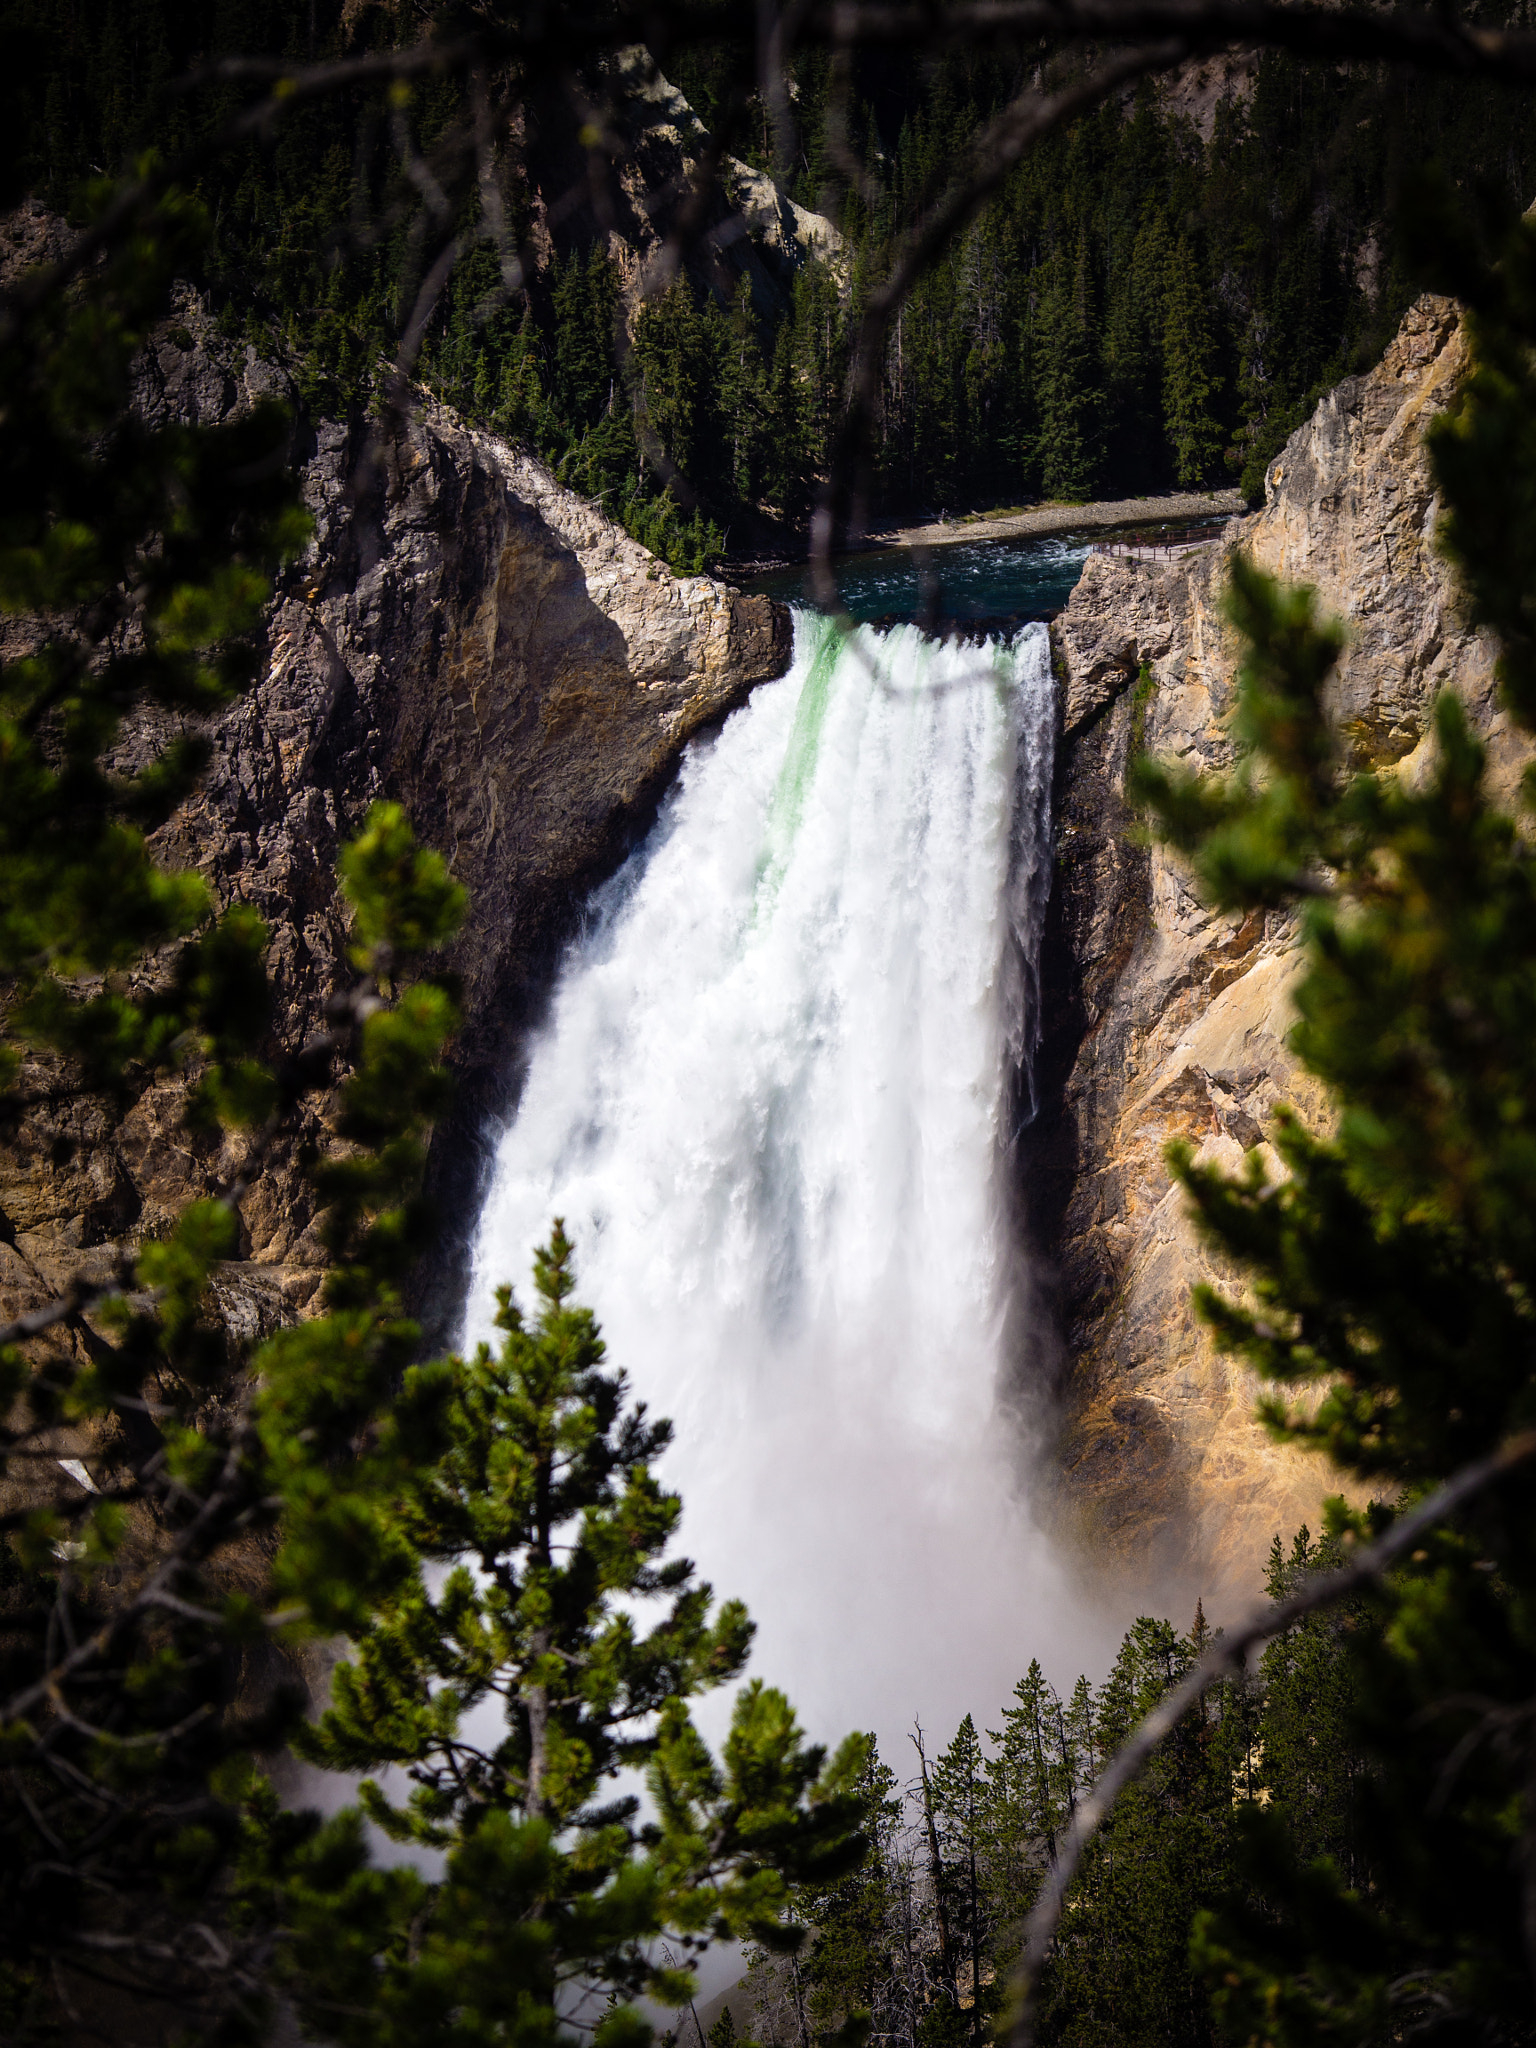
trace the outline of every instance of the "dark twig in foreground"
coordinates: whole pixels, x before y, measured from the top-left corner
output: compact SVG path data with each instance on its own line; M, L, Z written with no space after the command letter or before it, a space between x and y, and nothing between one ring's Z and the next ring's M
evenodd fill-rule
M1212 1686L1239 1670L1253 1647L1279 1634L1306 1615L1333 1604L1377 1580L1427 1532L1478 1493L1536 1455L1536 1429L1511 1438L1485 1458L1462 1469L1344 1566L1313 1578L1284 1601L1266 1606L1220 1639L1163 1698L1109 1762L1081 1801L1055 1862L1047 1868L1042 1889L1026 1923L1015 1985L1016 2012L1009 2038L1010 2048L1033 2048L1035 1988L1058 1927L1066 1895L1087 1846L1123 1790L1139 1776L1165 1738Z
M856 340L847 407L829 477L811 524L811 578L817 604L837 614L842 609L831 564L833 550L851 507L851 487L873 418L889 329L919 281L978 213L1029 149L1044 136L1096 107L1133 79L1175 67L1189 51L1184 41L1166 41L1117 53L1079 80L1048 96L1031 89L1010 102L977 137L966 172L946 190L898 247L885 281L870 294Z

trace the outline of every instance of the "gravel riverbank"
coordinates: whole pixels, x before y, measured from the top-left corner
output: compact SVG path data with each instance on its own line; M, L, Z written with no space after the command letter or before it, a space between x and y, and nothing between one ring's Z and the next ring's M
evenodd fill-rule
M869 544L933 547L1029 536L1037 537L1164 521L1177 521L1243 513L1246 508L1240 491L1232 489L1215 492L1193 492L1076 504L1050 503L1007 514L967 516L918 526L891 529L869 537Z

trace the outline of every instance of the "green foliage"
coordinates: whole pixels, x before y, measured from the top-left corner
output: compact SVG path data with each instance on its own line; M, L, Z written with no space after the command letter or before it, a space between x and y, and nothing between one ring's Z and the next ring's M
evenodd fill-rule
M0 451L0 609L19 625L0 671L0 970L8 979L7 1036L68 1055L89 1087L114 1087L128 1071L212 1060L204 1091L246 1122L265 1111L240 1064L265 1023L257 986L265 934L249 912L236 909L215 924L201 878L160 868L144 837L185 797L206 757L196 729L169 740L131 770L112 759L124 711L143 703L183 716L221 707L250 679L253 656L245 636L258 619L276 566L300 544L308 525L282 463L289 426L280 408L264 404L223 428L149 427L126 407L135 360L175 278L206 249L209 223L197 202L173 194L113 246L106 261L74 295L46 294L0 333L0 376L8 395ZM152 997L128 994L121 976L141 955L205 925Z
M1273 1804L1270 1821L1283 1820L1295 1853L1305 1861L1325 1856L1350 1887L1368 1886L1371 1874L1360 1830L1360 1800L1370 1774L1353 1726L1357 1678L1344 1651L1350 1637L1373 1626L1370 1611L1358 1598L1309 1615L1269 1642L1259 1664L1266 1713L1254 1780ZM1277 1537L1270 1553L1265 1589L1275 1602L1290 1596L1311 1573L1333 1569L1344 1561L1344 1546L1332 1536L1316 1542L1304 1526L1286 1556Z
M1040 421L1037 447L1040 487L1047 498L1072 502L1090 499L1102 473L1101 419L1102 393L1097 372L1097 324L1085 244L1080 244L1071 278L1063 266L1045 296L1029 346Z
M706 2039L709 2048L736 2048L738 2036L732 2009L728 2003L708 2032Z
M693 291L685 277L679 276L660 297L642 306L635 321L635 353L642 383L641 402L645 424L660 444L667 462L685 476L699 474L704 452L702 444L706 398L702 327Z
M1252 1749L1255 1706L1238 1687L1188 1717L1164 1747L1148 1774L1125 1795L1087 1857L1073 1890L1073 1907L1042 1987L1042 2037L1067 2042L1194 2042L1212 2038L1204 1999L1188 1963L1189 1930L1195 1906L1213 1896L1230 1870L1235 1777ZM1204 1620L1186 1639L1166 1623L1144 1618L1132 1626L1107 1680L1093 1701L1092 1751L1106 1757L1186 1668L1204 1642ZM1056 1702L1058 1772L1089 1780L1093 1768L1065 1747L1065 1718Z
M1242 1354L1274 1388L1263 1410L1278 1435L1317 1445L1366 1484L1411 1498L1536 1420L1535 1076L1529 1038L1536 942L1529 816L1536 785L1528 770L1516 817L1503 813L1488 792L1485 753L1453 693L1435 705L1428 761L1414 771L1352 771L1326 713L1326 690L1342 634L1315 621L1309 593L1285 592L1242 566L1233 578L1233 618L1247 646L1235 724L1245 755L1232 775L1198 783L1165 766L1143 765L1136 786L1212 901L1233 909L1299 903L1305 971L1295 990L1294 1051L1331 1092L1337 1128L1325 1139L1282 1112L1272 1135L1282 1178L1256 1149L1236 1180L1180 1151L1174 1161L1208 1236L1247 1273L1244 1302L1202 1289L1196 1301L1222 1346ZM1339 1626L1330 1655L1344 1667L1355 1740L1369 1760L1357 1820L1339 1837L1310 1808L1336 1802L1303 1758L1277 1753L1271 1769L1292 1830L1271 1814L1249 1831L1251 1903L1203 1922L1198 1948L1230 2028L1285 2043L1386 2038L1409 2026L1435 2038L1525 2039L1531 1992L1512 1863L1531 1828L1527 1706L1536 1682L1536 1531L1511 1492L1469 1506L1371 1605L1372 1627ZM1461 565L1471 607L1498 635L1505 704L1526 732L1536 719L1527 646L1530 509L1509 471L1533 431L1536 227L1504 217L1485 239L1448 218L1444 199L1416 215L1435 281L1468 293L1473 366L1456 406L1431 437L1448 547ZM1329 1535L1350 1542L1390 1512L1351 1513L1334 1504Z
M1258 58L1250 91L1219 104L1206 141L1147 84L1129 105L1106 107L1030 152L973 229L914 292L888 348L879 427L880 483L898 503L1007 503L1033 490L1065 498L1216 483L1238 473L1251 503L1261 500L1264 467L1328 386L1375 357L1414 293L1398 251L1391 203L1406 163L1432 156L1469 187L1480 177L1522 204L1533 182L1529 107L1433 83L1328 73L1272 52ZM1016 85L1003 69L973 58L936 64L921 86L871 92L871 141L885 195L873 215L850 203L855 279L879 274L883 238L909 226L961 154L976 117L993 113Z
M992 1916L982 1882L986 1820L986 1774L983 1747L971 1716L966 1714L947 1749L938 1757L932 1774L931 1799L938 1849L938 1884L943 1894L957 1994L962 1983L968 1992L972 2035L980 2036L984 2008L977 1995Z
M889 2001L890 1984L882 1950L884 1933L902 1906L903 1878L896 1861L896 1834L902 1811L895 1774L880 1760L873 1736L867 1737L863 1768L858 1787L862 1829L872 1851L857 1868L836 1883L814 1892L802 1892L798 1904L807 1922L815 1928L815 1941L799 1969L806 2012L819 2037L838 2033Z
M354 929L359 943L354 950L354 965L384 977L397 956L418 954L440 944L461 923L466 906L465 892L449 875L441 856L419 849L401 806L380 802L372 807L364 832L344 850L339 865L343 890L354 911Z
M441 1046L454 1014L421 985L347 1035L355 1065L340 1094L340 1124L369 1121L373 1147L318 1172L337 1194L332 1230L339 1261L326 1282L335 1309L244 1352L217 1310L214 1279L236 1249L238 1214L232 1201L192 1203L168 1236L128 1254L125 1289L66 1319L81 1343L4 1351L8 1411L2 1447L14 1504L3 1517L14 1549L0 1617L0 1724L11 1769L0 1813L5 1899L3 1964L20 1987L16 2039L44 2021L53 1988L105 1947L127 1998L151 1994L240 2038L261 2024L273 1924L235 1911L228 1887L242 1858L252 1751L273 1745L293 1726L301 1695L269 1674L238 1713L226 1697L231 1659L259 1673L275 1638L359 1624L402 1565L383 1511L401 1484L410 1451L377 1426L419 1333L401 1311L398 1286L418 1197L421 1116L442 1097ZM91 1484L50 1484L52 1432L64 1425L87 1456ZM395 838L407 903L434 857L410 857ZM188 1941L187 1918L227 1920L226 1940ZM261 1069L275 1114L294 1101L290 1085ZM245 1560L254 1541L275 1554L254 1581ZM421 924L422 944L441 944L452 923Z
M1228 606L1243 658L1231 723L1240 759L1224 778L1141 761L1131 783L1214 907L1296 910L1305 954L1292 1045L1337 1109L1327 1139L1286 1113L1237 1179L1176 1150L1173 1163L1211 1240L1248 1278L1241 1302L1204 1289L1197 1302L1218 1337L1272 1384L1263 1412L1278 1435L1322 1448L1364 1488L1410 1500L1535 1422L1532 1103L1532 772L1511 818L1489 798L1484 751L1456 697L1442 698L1420 759L1362 773L1328 718L1328 693L1343 640L1305 591L1286 591L1238 560ZM1536 1563L1528 1481L1478 1499L1432 1535L1386 1585L1315 1612L1272 1640L1258 1667L1192 1710L1114 1809L1080 1863L1037 1998L1036 2038L1079 2043L1529 2041L1533 2025L1522 1872L1533 1836L1530 1699L1536 1690ZM934 1773L907 1839L880 1837L881 1871L861 1872L863 1969L849 1969L843 1919L820 1908L839 1973L890 2039L956 2041L1011 1961L1011 1945L1085 1785L1210 1639L1200 1615L1188 1638L1155 1619L1135 1623L1105 1684L1060 1699L1033 1666L984 1755L967 1720ZM1431 436L1448 546L1462 565L1472 611L1498 634L1507 710L1529 732L1529 504L1525 470L1511 463L1535 418L1536 226L1493 214L1483 236L1420 216L1420 235L1440 252L1430 281L1466 292L1474 360L1458 403ZM1325 1536L1272 1552L1268 1591L1279 1600L1396 1512L1333 1502Z
M1218 347L1211 306L1203 288L1202 271L1188 237L1181 237L1172 249L1164 300L1164 424L1173 453L1175 477L1181 488L1195 488L1213 481L1224 440L1216 406L1222 381L1215 367Z
M1220 102L1204 140L1151 83L1043 142L912 296L885 353L871 510L1167 489L1237 476L1255 503L1266 464L1327 385L1376 354L1413 293L1388 217L1406 170L1434 158L1467 187L1483 180L1522 202L1536 181L1536 135L1527 101L1472 82L1321 70L1273 52L1259 57L1248 92ZM438 160L450 212L467 245L426 333L422 371L475 421L529 443L681 573L807 512L839 419L852 329L870 284L1016 82L1007 65L972 53L901 73L865 56L854 61L848 142L869 184L835 198L827 142L830 71L824 52L794 57L798 155L776 170L801 205L839 206L847 269L723 247L654 303L625 310L607 232L580 192L576 137L553 104L496 158L497 207L488 212L468 150ZM378 367L396 342L427 265L423 239L402 224L421 196L406 171L401 136L427 151L473 108L446 77L393 103L365 84L288 112L268 147L209 148L197 189L217 227L194 265L228 332L285 343L310 409L359 415L379 400ZM419 28L396 9L277 0L208 17L173 0L102 12L50 0L6 0L6 35L34 53L37 81L6 137L17 176L65 210L93 165L115 167L150 140L166 151L207 145L241 100L228 84L168 94L176 74L226 47L295 61L378 52ZM737 91L728 12L704 9L680 36L658 17L662 67L696 93L705 123L727 114ZM524 290L508 297L490 212L521 242L538 211L550 233ZM732 148L766 167L772 147L757 106Z
M711 1757L688 1717L686 1699L740 1673L752 1632L739 1602L716 1608L685 1559L665 1557L681 1507L650 1471L671 1430L626 1404L623 1375L603 1370L603 1346L590 1313L572 1306L571 1248L559 1225L534 1267L539 1313L527 1324L504 1289L500 1299L501 1350L410 1369L384 1438L404 1473L388 1524L408 1571L352 1631L357 1655L335 1672L331 1707L297 1744L309 1760L345 1772L394 1767L411 1786L403 1805L371 1778L361 1784L363 1812L392 1839L448 1852L443 1884L402 1884L395 1873L370 1875L371 1952L354 1947L330 1960L318 1942L298 1960L300 2000L317 2025L343 2041L415 2041L421 2014L446 1997L471 2040L563 2039L562 2004L574 1982L595 1981L624 1997L676 1998L687 1979L653 1957L659 1934L683 1955L720 1937L794 1945L797 1931L784 1921L793 1886L836 1881L862 1853L856 1785L866 1745L852 1737L835 1759L805 1743L784 1697L755 1681L740 1691L720 1758ZM601 1800L605 1780L643 1768L651 1807L642 1821L635 1796ZM615 2007L603 2021L605 2036L638 2036L638 2017ZM637 1602L662 1601L665 1613L648 1631L638 1625ZM363 1852L353 1835L342 1845L361 1881Z
M1116 1803L1077 1872L1037 2002L1037 2039L1100 2048L1176 2048L1228 2038L1207 1991L1218 1926L1273 1923L1264 1855L1298 1867L1322 1855L1362 1889L1377 1881L1362 1834L1371 1785L1356 1726L1358 1680L1342 1645L1376 1629L1370 1610L1360 1603L1313 1616L1275 1640L1255 1671L1222 1687L1181 1722L1140 1781ZM1000 1719L983 1737L969 1716L902 1801L894 1773L872 1755L862 1785L871 1855L849 1879L798 1901L814 1942L791 1971L759 1955L747 1979L757 2036L779 2048L856 2029L915 2048L993 2034L1002 2020L1022 1923L1083 1799L1114 1749L1213 1641L1200 1608L1187 1635L1151 1616L1134 1621L1101 1685L1082 1677L1065 1699L1033 1662ZM1276 1539L1267 1588L1276 1601L1339 1557L1336 1542L1315 1543L1304 1529L1286 1554Z
M649 1470L670 1432L626 1404L589 1314L571 1306L570 1248L559 1232L537 1271L542 1311L530 1328L504 1298L502 1353L424 1365L404 1289L433 1221L421 1195L427 1133L448 1099L442 1052L458 1021L450 985L420 971L461 922L465 894L392 803L376 803L339 859L360 981L329 999L330 1030L272 1056L265 926L238 901L216 918L201 880L164 871L144 833L187 792L207 749L175 739L155 751L155 712L218 709L253 673L248 634L304 525L282 459L288 423L265 411L229 429L147 428L132 409L131 362L208 230L199 207L176 196L145 212L71 291L34 278L2 341L23 400L0 415L0 590L24 650L2 672L0 967L6 978L11 1123L25 1120L41 1049L50 1099L134 1094L157 1066L184 1073L190 1123L208 1135L248 1126L245 1161L226 1196L191 1203L167 1233L84 1265L58 1301L0 1345L0 1749L0 2004L8 2040L51 2039L105 1956L123 2012L169 2012L208 2039L261 2039L279 1983L298 2001L316 2038L421 2044L568 2039L573 1987L602 1985L614 2000L595 2035L616 2048L648 2037L626 1997L676 1995L687 1973L653 1960L661 1932L687 1954L722 1936L792 1945L791 1887L838 1880L860 1856L857 1740L832 1759L805 1741L782 1694L744 1687L719 1761L698 1740L685 1700L740 1673L751 1625L665 1552L680 1510ZM337 1149L309 1162L329 1262L316 1315L242 1342L218 1306L222 1270L239 1252L243 1187L306 1095L329 1087ZM376 1863L358 1811L326 1820L282 1808L255 1762L290 1739L320 1761L409 1768L414 1796L398 1810L370 1780L362 1809L396 1838L443 1852L439 1875ZM319 1729L304 1732L289 1652L302 1639L341 1631L358 1645ZM599 1791L617 1772L646 1769L652 1814ZM498 1697L507 1702L506 1739L480 1752L470 1733ZM635 1608L649 1597L667 1613L646 1633Z
M968 1717L925 1780L921 1845L902 1844L890 1775L860 1740L827 1761L774 1691L745 1687L719 1758L697 1736L687 1699L741 1669L748 1624L665 1555L679 1509L650 1472L665 1432L625 1405L556 1234L531 1326L504 1301L501 1351L422 1366L402 1287L428 1221L419 1194L426 1128L444 1105L452 989L407 976L451 935L463 898L394 809L377 807L343 860L362 982L339 1000L332 1042L270 1059L261 923L156 863L147 835L190 790L204 755L195 731L154 745L155 715L195 721L251 677L250 630L304 525L282 463L289 423L262 408L221 430L146 427L130 405L133 361L180 272L212 286L226 331L288 335L311 404L361 408L422 252L386 233L353 270L330 261L343 216L387 218L407 173L375 140L353 157L314 109L281 128L275 156L217 159L203 195L145 208L71 291L27 289L0 329L0 601L14 625L0 682L0 973L6 977L6 1116L22 1121L40 1054L50 1095L123 1097L158 1069L184 1071L195 1125L251 1130L251 1161L343 1053L335 1155L314 1163L331 1263L319 1316L247 1346L218 1312L220 1269L239 1250L238 1187L72 1276L59 1302L0 1346L6 1545L0 1556L0 2011L18 2041L55 2033L69 1978L109 1955L134 1997L162 1996L208 2033L254 2038L275 1976L317 2032L342 2041L554 2042L587 1992L609 1996L604 2044L643 2038L633 1998L681 1999L691 1980L654 1945L749 1937L790 1976L799 2029L944 2045L984 2031L1038 1878L1104 1755L1200 1652L1206 1630L1136 1622L1106 1683L1061 1700L1032 1667L989 1748ZM1239 568L1231 616L1245 643L1235 774L1213 784L1144 765L1137 788L1218 906L1303 908L1296 1050L1339 1106L1327 1140L1286 1117L1241 1180L1177 1160L1207 1231L1254 1276L1245 1302L1200 1298L1217 1336L1275 1383L1268 1420L1388 1491L1423 1489L1533 1419L1530 824L1488 801L1483 753L1455 700L1442 701L1422 774L1352 773L1324 710L1340 639L1309 602ZM1089 1852L1041 2001L1047 2033L1081 2042L1529 2037L1529 1990L1513 1864L1528 1851L1536 1538L1508 1489L1431 1538L1389 1588L1275 1643L1258 1674L1190 1714ZM1004 476L1074 496L1112 480L1208 479L1224 435L1249 471L1309 389L1390 318L1406 286L1391 260L1372 303L1355 280L1375 214L1338 167L1380 137L1381 105L1343 75L1304 95L1289 61L1263 60L1248 106L1220 108L1208 147L1145 92L1040 151L906 308L882 376L889 494L970 493ZM489 246L472 246L429 335L428 372L477 416L526 434L682 567L720 544L707 507L801 513L827 458L858 298L1006 81L945 64L868 115L864 152L887 173L883 201L850 207L852 294L811 263L764 327L744 286L719 299L684 276L625 333L607 259L569 249L517 304L497 302ZM1536 722L1529 588L1536 232L1491 208L1478 233L1448 233L1427 201L1417 211L1439 273L1472 307L1473 374L1434 443L1452 550L1519 725ZM62 56L0 167L75 205L85 164L120 160L197 23L157 6L92 27L70 10ZM307 1750L325 1764L405 1773L332 1821L283 1810L253 1762L298 1727L273 1644L341 1629L356 1647ZM1275 1593L1392 1513L1334 1509L1324 1546L1274 1558ZM213 133L231 103L222 86L166 117L166 146ZM822 177L826 80L804 71L805 181ZM363 1817L441 1862L425 1870L371 1861ZM1419 105L1472 163L1477 100ZM451 88L428 87L410 108L422 136L451 118ZM1528 146L1519 120L1488 126L1506 180ZM1337 203L1313 205L1314 141L1328 134ZM286 53L303 25L278 5L252 31ZM35 55L58 9L8 9ZM605 1795L624 1769L644 1770L650 1807ZM1158 433L1110 440L1159 393ZM336 48L349 31L336 11L309 28ZM802 1965L796 1908L819 1934Z
M609 408L613 390L613 359L617 323L620 319L618 278L614 266L595 247L584 264L574 253L564 265L557 258L551 268L549 285L553 322L550 383L550 396L557 420L576 432L595 424Z

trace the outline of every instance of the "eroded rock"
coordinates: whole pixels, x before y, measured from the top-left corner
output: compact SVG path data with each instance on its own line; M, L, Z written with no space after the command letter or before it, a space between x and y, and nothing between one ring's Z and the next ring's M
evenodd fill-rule
M1310 1519L1338 1480L1314 1459L1274 1447L1253 1418L1257 1383L1237 1362L1219 1357L1189 1307L1193 1283L1234 1280L1198 1242L1162 1155L1175 1137L1231 1169L1262 1139L1277 1102L1321 1123L1327 1104L1287 1048L1291 989L1300 966L1288 918L1215 916L1196 898L1177 859L1138 842L1123 800L1126 760L1140 746L1203 769L1227 766L1235 661L1219 609L1231 551L1240 547L1271 574L1311 583L1350 636L1333 684L1333 706L1354 759L1412 774L1423 764L1429 708L1440 688L1454 688L1489 744L1496 787L1510 788L1523 754L1494 698L1492 647L1460 620L1451 573L1432 550L1437 507L1422 429L1448 402L1466 359L1455 305L1426 296L1412 308L1379 366L1332 391L1271 466L1265 510L1230 524L1218 545L1164 564L1095 555L1053 631L1064 702L1057 869L1044 975L1051 1002L1043 1059L1059 1108L1038 1131L1030 1172L1037 1227L1054 1254L1070 1364L1060 1457L1065 1491L1090 1550L1124 1587L1185 1585L1223 1606L1251 1599L1269 1538Z
M210 726L214 761L198 793L158 837L163 858L202 870L221 903L252 903L271 925L272 1047L296 1047L321 1021L326 996L348 979L346 916L333 879L336 853L378 795L398 798L470 891L470 916L445 963L462 981L464 1022L451 1056L461 1082L457 1110L435 1137L431 1170L452 1239L477 1197L480 1127L514 1084L518 1038L540 1005L556 953L593 885L614 868L648 822L689 738L789 664L788 611L704 577L678 577L531 458L423 398L404 429L371 459L339 424L315 422L298 452L315 534L269 609L262 680ZM241 1169L244 1141L194 1137L182 1122L183 1084L159 1080L120 1110L92 1099L42 1108L0 1155L0 1319L49 1299L86 1255L102 1265ZM243 1202L241 1256L220 1281L221 1301L252 1338L313 1301L321 1258L301 1148L325 1137L332 1101L320 1097L262 1159ZM218 421L267 392L293 397L282 369L219 337L190 292L144 362L140 404L147 415ZM123 735L122 759L139 758L166 728L151 718ZM453 1291L439 1260L439 1311Z

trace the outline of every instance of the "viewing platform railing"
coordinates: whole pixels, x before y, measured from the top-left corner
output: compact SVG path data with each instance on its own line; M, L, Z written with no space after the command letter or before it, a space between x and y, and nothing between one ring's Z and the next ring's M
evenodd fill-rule
M1162 542L1117 541L1113 540L1094 541L1088 552L1145 561L1168 561L1217 545L1221 537L1219 533L1200 537Z

